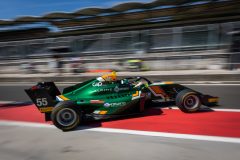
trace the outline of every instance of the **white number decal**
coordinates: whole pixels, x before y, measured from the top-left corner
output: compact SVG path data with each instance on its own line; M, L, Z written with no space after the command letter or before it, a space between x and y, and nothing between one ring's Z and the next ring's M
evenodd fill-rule
M36 100L37 106L47 106L48 105L47 98L37 98Z

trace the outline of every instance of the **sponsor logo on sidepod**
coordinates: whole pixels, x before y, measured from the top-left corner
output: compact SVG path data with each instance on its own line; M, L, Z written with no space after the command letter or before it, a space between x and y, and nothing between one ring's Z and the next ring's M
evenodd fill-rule
M118 102L116 103L106 103L105 102L104 107L108 108L109 107L117 107L126 105L126 102Z

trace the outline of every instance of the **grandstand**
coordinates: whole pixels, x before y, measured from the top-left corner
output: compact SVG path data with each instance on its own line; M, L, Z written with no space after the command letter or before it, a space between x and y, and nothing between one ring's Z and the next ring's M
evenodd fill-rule
M144 57L151 61L157 56L159 60L185 59L207 59L208 63L212 63L211 58L220 59L217 64L227 64L229 52L226 52L232 41L232 34L229 34L236 28L240 28L240 0L234 0L156 0L150 3L144 3L132 2L119 4L110 8L86 8L70 13L59 12L46 14L40 17L35 17L29 16L23 17L19 17L13 20L0 20L0 56L2 59L23 58L38 58L45 57L52 54L50 48L64 47L69 48L67 52L62 54L65 56L84 56L119 55L125 54L129 56L137 50L136 44L143 43L143 50L149 55ZM199 51L193 56L193 51ZM168 56L173 54L178 56L172 57Z

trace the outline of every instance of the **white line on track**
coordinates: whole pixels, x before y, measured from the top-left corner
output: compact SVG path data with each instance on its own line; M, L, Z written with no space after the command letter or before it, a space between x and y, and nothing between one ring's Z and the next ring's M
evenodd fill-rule
M220 109L213 109L214 111L218 111L231 112L240 112L240 109L224 109L218 108Z
M181 139L196 140L208 141L219 142L238 143L240 143L240 138L225 137L215 136L198 135L184 134L170 133L162 132L142 131L132 130L122 129L102 128L91 128L81 127L78 129L83 129L80 131L92 131L96 132L115 133L128 134L133 135L152 136L156 137L173 138ZM0 126L15 126L28 127L47 128L56 128L52 125L48 124L35 123L29 122L22 122L10 121L6 121L0 120Z
M44 128L55 128L53 125L40 123L27 122L13 121L4 120L0 120L0 126L16 126L29 127Z
M188 85L201 86L239 86L240 84L231 84L217 83L187 83L189 84L180 83L183 85Z
M15 101L0 101L0 104L4 104L15 103Z
M85 130L92 131L102 132L115 133L119 133L135 135L152 136L158 137L173 138L183 139L198 140L208 141L223 142L236 143L240 143L240 138L234 138L226 137L214 136L196 135L186 134L168 133L164 132L160 132L142 131L131 130L121 129L120 129L102 128L90 128L92 129L87 129Z
M25 105L23 104L28 105L33 103L30 101L1 101L0 99L0 105L11 105L9 104L14 105Z
M229 112L240 112L240 109L232 109L218 108L209 108L204 106L203 105L201 109L210 109L214 111L218 111ZM178 110L179 108L176 106L172 106L174 107L169 107L169 108ZM168 109L166 108L157 107L155 108L162 109Z

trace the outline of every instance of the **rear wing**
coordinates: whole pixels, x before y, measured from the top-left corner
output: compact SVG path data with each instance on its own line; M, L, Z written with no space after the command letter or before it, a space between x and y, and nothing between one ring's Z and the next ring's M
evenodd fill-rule
M53 108L57 102L56 100L56 96L61 94L59 90L54 83L55 82L41 82L36 85L31 87L32 88L26 89L25 90L25 91L32 101L36 106L39 110L39 111L43 113L50 112L51 112Z

